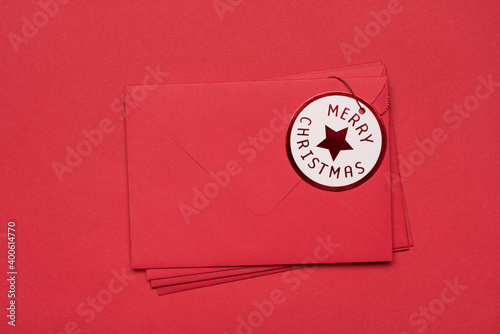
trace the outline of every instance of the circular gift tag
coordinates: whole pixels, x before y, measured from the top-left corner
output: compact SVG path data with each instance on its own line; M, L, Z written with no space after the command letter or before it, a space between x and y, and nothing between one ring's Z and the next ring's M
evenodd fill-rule
M289 160L293 168L303 180L320 189L332 191L343 191L359 186L370 178L376 171L384 158L386 147L386 132L383 122L378 114L371 105L359 98L343 92L331 92L316 96L308 100L295 112L288 126L286 147Z

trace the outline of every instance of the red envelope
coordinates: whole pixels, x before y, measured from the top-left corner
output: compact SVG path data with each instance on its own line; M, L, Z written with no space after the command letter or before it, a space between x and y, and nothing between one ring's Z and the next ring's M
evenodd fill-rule
M280 117L285 123L289 116L276 111L276 105L282 104L287 110L294 110L307 99L322 92L345 89L344 85L332 79L305 80L166 86L155 89L143 101L139 101L133 87L127 88L127 141L128 145L132 258L134 268L151 268L301 263L305 255L312 251L323 235L334 236L342 246L327 262L355 262L390 261L392 257L390 190L383 174L390 169L387 156L374 177L361 186L348 192L336 193L321 191L306 184L294 173L284 155L282 136L273 142L250 164L241 166L246 171L229 184L207 207L196 224L179 214L179 205L183 204L198 187L212 181L208 173L222 171L239 158L237 149L249 136ZM387 89L385 76L350 80L357 94L371 102L378 109L384 110L387 103ZM315 213L306 216L304 208ZM389 125L385 116L387 130Z
M198 268L176 268L154 269L150 269L146 271L146 276L148 280L160 279L164 278L188 276L207 273L216 272L224 270L230 270L234 269L245 268L246 267L228 267L227 269L223 269L220 267L200 267Z
M195 289L200 288L226 283L234 281L234 276L232 277L222 277L210 280L202 281L190 282L182 284L173 285L160 287L155 289L159 295L163 295ZM239 280L254 278L286 271L292 268L284 268L280 269L276 269L270 270L263 272L250 273L237 276Z
M204 273L175 277L163 278L150 280L150 284L152 288L156 288L164 286L170 286L174 285L190 283L200 281L206 281L221 278L229 277L233 277L239 280L242 275L254 273L266 273L267 271L281 269L291 269L293 266L249 266L246 267L231 269L220 271Z
M193 282L199 280L205 280L221 277L234 277L226 281L234 281L242 279L240 275L243 273L258 272L265 270L276 269L280 267L272 266L266 266L262 267L223 267L206 268L153 269L147 270L147 278L151 280L152 287L162 286ZM391 170L394 177L390 179L393 184L392 199L393 217L393 243L394 251L403 250L407 249L413 245L411 239L411 232L407 223L406 213L400 180L394 135L393 131L391 131L392 138L390 150L391 150ZM379 76L385 73L385 68L381 62L330 71L324 71L308 74L290 76L285 78L296 78L315 77L318 75L325 77L335 75L343 77L358 75L363 76ZM290 267L284 267L286 271ZM392 117L390 119L392 123Z
M391 133L392 137L391 146L391 171L393 176L390 180L393 184L392 190L393 228L393 243L394 251L409 249L413 244L411 237L411 231L407 222L406 212L399 173L394 133ZM191 282L195 280L205 280L209 277L217 276L216 272L220 272L221 276L226 277L230 274L237 276L238 272L233 270L242 267L204 268L156 269L151 269L147 270L147 277L151 280L157 280L156 282L152 282L152 286L159 286L160 282L170 285L173 284L171 280L158 280L159 279L167 279L171 277L175 277L177 282L182 281L179 277L185 276L185 282ZM356 76L379 76L385 73L385 68L383 64L380 62L341 69L290 76L285 78L303 78L320 76L325 77L336 75L346 78ZM261 267L256 267L255 272L262 271ZM208 271L211 275L205 275ZM392 123L392 117L390 119Z

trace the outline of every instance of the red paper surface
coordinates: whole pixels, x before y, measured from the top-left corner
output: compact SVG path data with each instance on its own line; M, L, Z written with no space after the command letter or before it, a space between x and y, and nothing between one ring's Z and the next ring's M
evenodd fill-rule
M264 300L270 300L271 292L282 291L284 298L258 326L250 328L256 333L419 333L498 333L498 291L499 190L497 136L499 88L483 81L499 82L499 3L495 1L418 2L399 1L320 2L254 1L231 2L221 21L212 2L73 2L59 5L59 11L44 24L39 3L30 1L2 2L0 53L2 61L0 163L0 237L1 271L7 274L6 222L14 219L18 225L18 316L15 329L2 320L1 333L111 333L237 333L241 318L246 323ZM160 297L148 285L143 272L131 270L125 163L124 130L120 118L124 85L153 84L147 67L170 73L159 78L162 83L245 81L334 68L383 59L389 73L392 105L398 112L394 122L404 188L416 246L409 252L397 253L392 264L322 267L304 277L273 275ZM68 147L74 149L86 138L82 131L98 128L102 119L109 119L114 127L60 182L52 167L54 160L64 164ZM87 298L105 298L110 282L115 289L121 286L112 271L122 272L134 278L108 302L90 314ZM43 24L23 37L24 18L32 23L35 15ZM6 312L8 287L5 275L0 282L0 302ZM16 52L9 41L9 32L25 38ZM347 57L341 48L347 44L355 48ZM463 290L449 292L456 280ZM390 20L381 14L392 9ZM363 39L367 27L374 30Z

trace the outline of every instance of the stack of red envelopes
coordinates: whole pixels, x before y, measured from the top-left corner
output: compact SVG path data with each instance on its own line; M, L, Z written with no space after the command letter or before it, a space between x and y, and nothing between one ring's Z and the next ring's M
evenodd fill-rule
M382 62L260 81L149 86L128 86L125 90L125 102L132 268L146 270L152 287L161 295L271 274L294 269L299 265L347 263L392 262L393 252L409 249L413 244L401 186L392 119L395 110L387 107L390 102L386 70ZM301 114L321 97L330 97L331 92L342 95L359 105L359 110L330 104L324 111L346 125L344 129L321 125L323 142L313 139L305 127L301 133L291 134L294 121L306 126L314 122ZM383 142L376 153L369 149L362 152L363 156L380 154L376 164L364 167L353 138L361 134L368 148L376 140ZM321 181L313 178L326 176L336 183L342 178L357 178L361 178L354 186L328 187L317 186ZM371 112L376 113L383 136L370 137L367 125L362 122ZM350 159L349 154L355 154L352 167L333 167L338 159ZM336 151L326 144L341 136L346 143ZM303 135L307 140L296 140L297 135Z

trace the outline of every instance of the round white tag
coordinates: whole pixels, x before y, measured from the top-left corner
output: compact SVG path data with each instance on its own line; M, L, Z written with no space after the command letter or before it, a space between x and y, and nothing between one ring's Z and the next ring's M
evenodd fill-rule
M359 98L358 100L364 110L360 109L356 100L352 95L341 92L331 92L322 94L314 97L305 102L295 113L288 126L286 149L290 163L303 180L314 186L324 190L335 191L343 191L359 186L370 178L377 170L385 155L387 138L383 122L378 114L371 105Z

